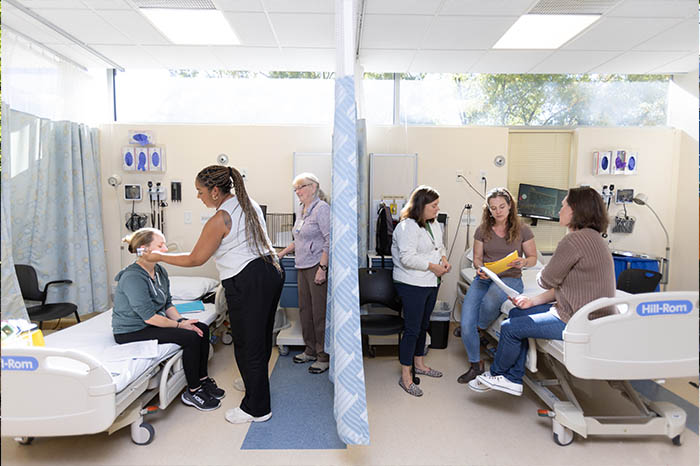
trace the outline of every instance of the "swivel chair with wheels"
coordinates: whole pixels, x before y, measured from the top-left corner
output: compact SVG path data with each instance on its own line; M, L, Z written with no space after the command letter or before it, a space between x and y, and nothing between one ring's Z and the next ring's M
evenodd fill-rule
M662 277L661 273L652 270L634 269L630 268L622 271L618 276L616 288L619 290L634 294L653 292L657 289Z
M46 303L47 293L49 286L63 284L72 284L72 280L61 280L51 281L46 284L43 290L39 289L38 281L36 271L32 266L16 264L15 269L23 299L33 301L38 301L42 304L28 307L27 310L30 320L39 322L39 327L41 330L43 321L57 319L65 317L71 314L75 315L77 322L80 322L80 320L76 305L72 303Z
M397 344L400 344L404 326L404 321L402 315L402 304L394 286L392 275L392 270L375 268L360 268L358 272L359 276L359 305L376 304L384 306L394 312L390 313L371 313L360 316L363 351L367 353L372 359L375 355L375 349L369 345L369 335L389 335L396 334L398 338ZM412 374L415 385L421 381L415 375L415 367L412 367Z

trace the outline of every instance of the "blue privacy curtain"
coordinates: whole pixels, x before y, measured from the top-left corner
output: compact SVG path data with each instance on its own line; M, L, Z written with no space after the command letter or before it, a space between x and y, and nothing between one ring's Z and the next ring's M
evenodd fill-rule
M331 358L329 377L334 384L334 414L340 439L347 444L369 445L369 432L360 331L358 274L357 179L358 168L357 160L356 113L352 59L349 66L337 66L335 89L335 106L333 140L330 262L325 347ZM342 56L352 56L352 0L336 0L336 31L339 63L346 63Z
M1 316L3 320L20 318L28 319L27 312L21 294L15 273L12 252L12 237L10 225L11 209L9 183L11 169L10 144L11 139L7 130L11 125L11 115L8 107L2 105L2 124L6 129L3 133L1 152L5 155L3 162L1 200L1 213L0 217L1 229L1 294Z
M73 285L50 287L48 302L68 301L77 304L79 315L108 309L108 288L101 208L100 163L97 130L76 123L44 119L3 107L3 159L10 159L9 170L3 166L3 214L9 210L9 222L3 221L3 319L5 314L4 278L11 270L5 263L5 228L7 224L11 238L11 256L14 264L31 264L37 271L40 287L50 280L67 279L73 280Z

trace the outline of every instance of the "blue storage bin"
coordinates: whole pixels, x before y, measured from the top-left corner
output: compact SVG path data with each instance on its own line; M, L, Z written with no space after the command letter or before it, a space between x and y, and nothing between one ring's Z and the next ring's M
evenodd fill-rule
M279 306L281 307L298 308L298 288L296 282L293 284L289 284L285 283L283 286L282 294L281 294Z

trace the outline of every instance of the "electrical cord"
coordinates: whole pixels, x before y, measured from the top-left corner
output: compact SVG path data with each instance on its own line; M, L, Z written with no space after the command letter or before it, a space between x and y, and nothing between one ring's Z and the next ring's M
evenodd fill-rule
M471 208L471 204L465 204L460 214L460 215L455 233L453 238L448 256L448 261L449 263L453 252L453 251L458 234L461 226L461 222L463 217L463 215L466 210Z

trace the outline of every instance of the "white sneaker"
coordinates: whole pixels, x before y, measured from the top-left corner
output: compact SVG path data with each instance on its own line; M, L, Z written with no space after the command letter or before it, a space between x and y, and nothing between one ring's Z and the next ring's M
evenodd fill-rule
M238 424L254 422L264 422L270 419L272 414L271 412L263 416L255 417L243 411L240 407L236 407L236 408L228 410L225 415L225 419L229 422L234 424Z
M476 380L492 389L498 390L515 396L522 396L523 387L522 384L518 384L510 381L503 375L493 376L489 373L485 373L476 377Z
M467 385L472 390L476 392L485 392L490 390L491 388L488 386L480 382L478 379L478 375L477 377L469 381ZM490 372L487 371L482 374L479 375L487 375L490 376Z

